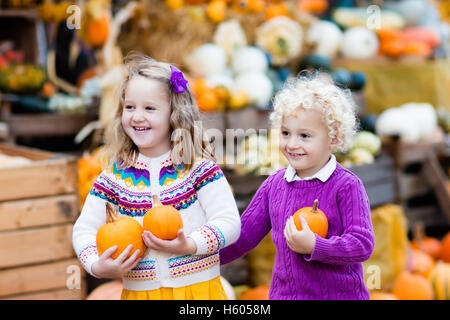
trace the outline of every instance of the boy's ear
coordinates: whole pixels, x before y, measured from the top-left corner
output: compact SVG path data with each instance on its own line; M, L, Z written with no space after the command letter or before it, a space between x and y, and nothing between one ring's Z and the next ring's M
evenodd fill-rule
M330 148L332 152L336 151L337 148L339 144L339 141L337 136L336 136L332 138L330 142Z

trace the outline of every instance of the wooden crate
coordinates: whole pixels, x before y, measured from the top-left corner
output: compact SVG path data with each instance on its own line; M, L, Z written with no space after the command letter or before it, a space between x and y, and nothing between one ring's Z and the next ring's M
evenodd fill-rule
M77 162L75 157L7 144L0 144L0 152L12 156L21 156L33 160L31 164L0 169L0 299L83 299L86 294L85 274L77 259L72 246L72 227L79 214L77 179ZM79 283L80 288L74 288L74 283Z
M440 227L448 225L448 218L446 221L446 213L443 214L442 207L439 203L438 195L436 187L436 167L432 165L429 159L430 155L434 154L439 150L448 150L448 146L443 142L402 143L398 136L387 137L383 141L383 148L393 159L395 174L395 202L401 205L405 211L410 231L416 223L423 223L427 227ZM434 173L433 178L429 175Z

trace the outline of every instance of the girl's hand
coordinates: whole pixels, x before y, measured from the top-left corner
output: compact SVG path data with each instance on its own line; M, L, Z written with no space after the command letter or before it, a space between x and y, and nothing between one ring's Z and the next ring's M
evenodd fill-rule
M94 275L100 278L121 278L127 273L133 269L141 259L138 255L140 250L136 250L127 260L126 258L131 251L133 246L131 244L115 259L111 258L111 255L117 250L117 246L110 247L101 255L99 260L92 264L91 270Z
M184 233L182 229L180 229L177 234L177 238L170 240L164 240L160 239L155 236L149 231L144 231L143 235L142 235L144 242L148 248L167 252L175 254L183 254L181 255L194 254L197 250L195 242L190 237L185 237Z
M293 215L288 219L284 231L284 235L286 239L288 245L291 250L298 253L303 254L311 254L315 246L315 242L316 240L315 235L310 229L306 221L303 216L299 215L299 219L302 226L302 231L297 230L295 225Z

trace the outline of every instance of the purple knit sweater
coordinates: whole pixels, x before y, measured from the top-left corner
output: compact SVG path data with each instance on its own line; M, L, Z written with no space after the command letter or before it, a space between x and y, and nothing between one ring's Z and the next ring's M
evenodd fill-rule
M369 299L369 294L364 282L362 263L372 255L374 244L374 238L368 198L362 183L355 174L337 164L335 171L325 183L317 179L288 182L284 179L285 169L278 170L266 179L256 193L250 204L241 217L242 225L240 239L220 251L221 264L226 264L244 255L256 247L272 228L272 238L276 247L276 253L269 296L273 300L336 299L342 300L353 299ZM294 253L287 245L283 232L288 217L302 207L311 207L315 198L319 200L319 208L326 214L329 226L326 239L316 235L316 243L313 252L309 255Z

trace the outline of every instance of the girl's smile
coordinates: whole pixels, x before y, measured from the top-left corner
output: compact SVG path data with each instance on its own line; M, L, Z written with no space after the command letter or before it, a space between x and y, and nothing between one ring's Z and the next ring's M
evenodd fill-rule
M156 157L170 150L170 115L171 109L169 101L168 90L167 86L158 80L138 76L130 80L126 89L125 94L122 116L122 125L126 133L138 148L141 153L149 157Z

